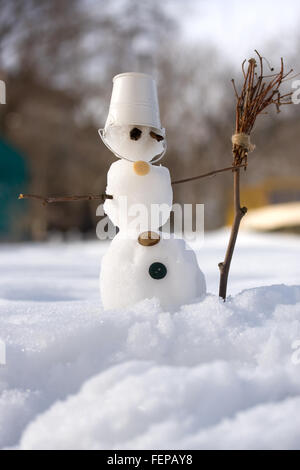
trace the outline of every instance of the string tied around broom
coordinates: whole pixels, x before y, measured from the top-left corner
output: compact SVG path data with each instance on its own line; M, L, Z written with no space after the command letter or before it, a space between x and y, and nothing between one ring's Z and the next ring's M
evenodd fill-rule
M255 147L255 145L251 143L250 139L250 135L249 135L245 133L237 133L233 135L232 136L232 142L233 146L235 145L247 150L249 153L254 151Z

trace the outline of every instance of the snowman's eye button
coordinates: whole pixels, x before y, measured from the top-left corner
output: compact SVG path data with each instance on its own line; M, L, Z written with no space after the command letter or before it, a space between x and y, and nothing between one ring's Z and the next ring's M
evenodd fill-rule
M139 129L135 127L130 131L130 139L133 140L138 141L142 134L142 131Z
M151 264L149 268L149 273L152 278L158 280L163 279L167 274L167 270L166 266L162 263L158 262L155 262Z
M164 137L152 131L151 130L150 135L151 137L159 142L165 139L164 138Z

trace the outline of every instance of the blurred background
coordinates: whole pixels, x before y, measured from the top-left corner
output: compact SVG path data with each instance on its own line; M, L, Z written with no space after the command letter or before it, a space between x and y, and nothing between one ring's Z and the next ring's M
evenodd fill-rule
M295 0L278 1L256 0L239 2L235 0L111 0L0 0L0 79L6 84L6 100L0 104L0 241L44 240L58 233L66 239L73 237L95 237L97 202L73 202L44 206L34 201L17 200L18 193L26 192L44 195L67 195L105 192L107 170L115 158L100 141L97 131L104 124L108 110L113 75L128 71L152 73L157 79L162 121L167 130L168 152L162 163L169 168L173 179L183 178L231 165L231 138L234 128L235 101L231 81L233 76L239 84L242 60L253 56L255 47L276 68L283 56L287 69L300 70L300 3ZM242 175L242 202L251 210L244 223L254 230L277 230L300 231L300 211L300 106L290 104L279 115L273 112L258 119L252 138L258 148L249 157L248 171ZM205 230L213 230L229 223L232 215L231 189L232 174L224 174L175 187L174 203L205 203ZM286 82L287 90L291 91L291 82Z

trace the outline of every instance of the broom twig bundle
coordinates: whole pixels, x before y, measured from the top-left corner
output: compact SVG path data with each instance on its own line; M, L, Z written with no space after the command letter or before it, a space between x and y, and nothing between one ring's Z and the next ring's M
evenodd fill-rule
M280 110L280 106L292 103L292 92L281 94L281 87L282 83L296 76L291 76L293 71L292 69L285 73L283 59L281 59L279 72L264 75L264 61L268 64L270 71L275 71L270 66L267 60L263 57L255 50L257 58L249 58L247 69L245 69L246 60L242 64L243 84L239 93L233 78L232 80L236 101L235 126L235 132L232 137L233 169L234 218L229 241L224 261L219 264L220 275L219 296L226 300L227 285L230 266L241 220L247 211L247 207L241 207L240 200L240 167L243 163L245 171L247 167L248 154L254 150L255 146L251 143L250 136L258 116L262 114L268 114L266 110L270 105L274 104L278 113Z

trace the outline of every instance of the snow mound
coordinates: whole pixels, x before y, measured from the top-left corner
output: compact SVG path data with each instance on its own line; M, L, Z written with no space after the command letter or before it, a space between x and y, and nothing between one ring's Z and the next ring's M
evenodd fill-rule
M300 361L300 286L277 284L244 290L224 303L217 296L209 294L200 302L183 306L174 313L163 310L155 298L143 301L128 309L104 312L99 301L98 280L100 259L99 244L79 244L10 248L1 253L3 264L0 268L0 337L6 344L7 365L0 367L0 446L27 449L83 449L178 448L299 449ZM273 280L281 280L281 275L293 279L295 271L289 273L273 272ZM210 269L203 255L201 265L205 274ZM273 253L276 242L265 249ZM298 253L296 244L286 249ZM211 242L211 258L217 244ZM241 258L249 248L240 248ZM207 288L212 286L211 277Z
M221 361L190 368L156 365L143 362L132 362L120 365L100 374L86 383L78 394L69 398L66 402L56 403L51 409L29 426L21 441L21 449L121 449L166 448L170 449L233 448L237 447L258 448L275 448L295 446L300 443L300 416L295 413L300 404L300 397L283 401L288 386L300 391L300 376L296 384L288 373L283 371L265 375L255 371L248 373L244 369L238 372L232 367ZM266 403L266 406L256 406L257 403ZM272 400L278 405L267 403Z

